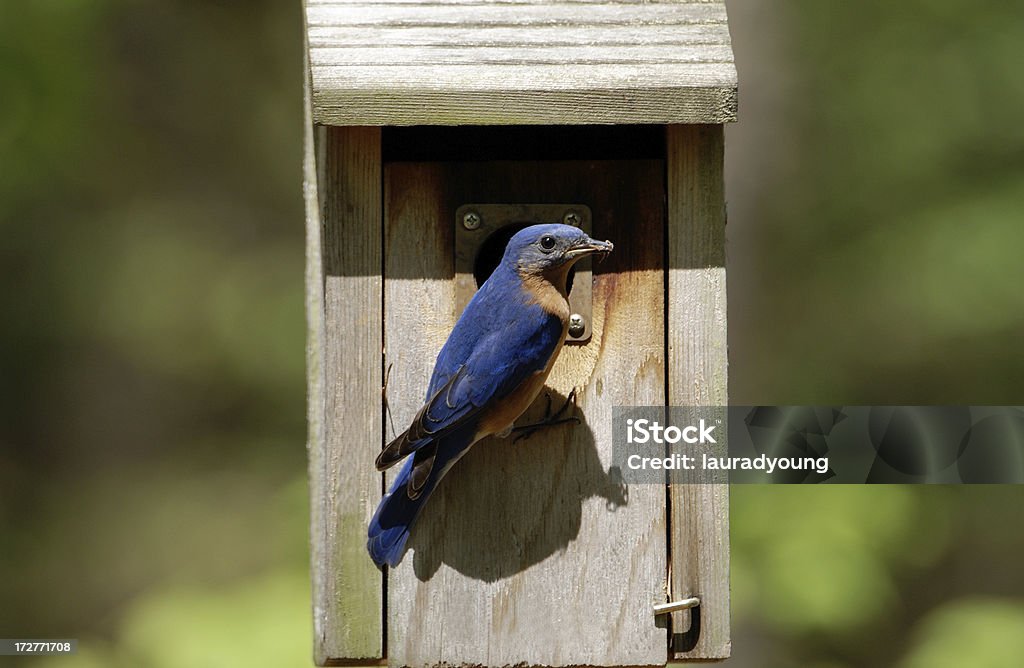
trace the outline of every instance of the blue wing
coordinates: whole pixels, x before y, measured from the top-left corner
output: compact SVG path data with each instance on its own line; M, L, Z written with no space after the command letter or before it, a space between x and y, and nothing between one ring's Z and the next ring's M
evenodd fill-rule
M509 394L529 376L547 365L563 334L563 326L558 317L549 313L525 295L517 277L491 276L498 281L489 280L470 302L438 356L428 390L427 401L415 417L410 428L386 447L377 459L377 468L383 470L412 453L417 453L417 469L426 469L411 477L410 493L418 489L432 466L432 452L423 452L439 439L476 419L483 408Z
M401 558L412 526L424 504L450 465L470 447L475 436L479 413L514 390L529 376L547 365L563 334L563 324L559 318L547 312L525 295L519 282L489 280L468 305L438 356L429 386L427 399L408 430L386 447L377 460L378 469L384 469L411 454L388 492L381 501L368 527L367 549L377 566L396 565Z

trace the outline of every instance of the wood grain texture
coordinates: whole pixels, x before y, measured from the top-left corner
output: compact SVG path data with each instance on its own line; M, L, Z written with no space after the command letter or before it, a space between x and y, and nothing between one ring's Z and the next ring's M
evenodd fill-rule
M665 3L643 4L595 3L589 4L553 2L517 5L482 2L473 4L423 3L337 3L332 0L313 0L308 3L308 25L313 26L446 26L463 27L556 25L571 28L579 24L644 25L723 23L726 19L725 5L720 3Z
M324 413L325 414L323 353L325 339L324 322L323 267L321 248L321 223L317 160L318 151L322 145L323 131L313 124L311 90L307 57L304 85L304 125L303 192L305 212L305 305L307 324L306 357L307 389L307 442L308 472L310 483L310 512L312 607L314 622L314 662L323 666L326 660L323 638L328 597L327 579L321 571L321 564L326 562L328 514L326 504Z
M721 125L671 126L667 134L668 178L668 403L672 405L721 406L728 404L725 257L725 216L723 174L723 129ZM673 600L694 596L701 598L700 610L673 613L673 657L679 660L723 659L730 656L729 561L729 524L728 485L670 485L671 592Z
M366 527L381 493L381 478L372 464L381 446L381 365L382 325L380 129L373 128L316 128L310 124L306 133L318 137L315 161L307 138L306 168L307 236L307 303L309 326L310 481L313 516L311 532L314 611L315 659L318 665L380 660L383 656L383 578L364 550Z
M466 202L583 202L594 211L594 234L615 241L616 251L594 270L593 339L586 345L565 347L548 381L558 403L576 386L583 425L546 430L524 441L489 439L477 444L451 471L422 513L403 562L388 575L388 659L391 666L663 665L667 657L667 631L657 626L652 610L666 595L665 489L655 485L623 486L619 472L611 469L611 409L615 404L661 404L665 391L663 278L663 164L659 161L563 163L394 163L385 167L385 311L386 361L394 364L388 396L397 431L404 429L422 402L434 359L455 321L453 226L456 207ZM523 419L529 421L543 412L543 397Z
M320 123L342 125L670 123L722 123L736 119L736 78L724 2L694 2L520 2L459 0L451 2L307 0L307 25L313 81L314 117Z

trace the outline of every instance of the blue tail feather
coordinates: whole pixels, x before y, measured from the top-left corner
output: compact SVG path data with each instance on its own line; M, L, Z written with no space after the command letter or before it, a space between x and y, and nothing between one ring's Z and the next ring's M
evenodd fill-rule
M394 567L399 563L404 552L411 528L430 491L426 490L416 499L409 499L406 489L407 483L412 470L413 459L411 456L404 464L398 476L387 493L381 501L369 525L367 547L369 554L378 567L383 568L384 564Z
M436 451L433 467L417 499L409 499L407 487L415 461L415 456L408 457L388 492L381 500L369 524L368 530L367 551L380 569L386 564L393 567L401 561L412 528L422 508L451 465L465 453L473 442L471 435L475 433L475 423L469 423L464 428L452 433L436 442Z

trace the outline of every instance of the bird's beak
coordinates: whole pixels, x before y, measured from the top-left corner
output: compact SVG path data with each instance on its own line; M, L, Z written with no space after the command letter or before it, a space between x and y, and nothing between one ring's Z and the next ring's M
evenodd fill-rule
M588 237L569 248L565 254L568 259L576 259L596 253L607 254L613 250L614 246L610 241L598 241Z

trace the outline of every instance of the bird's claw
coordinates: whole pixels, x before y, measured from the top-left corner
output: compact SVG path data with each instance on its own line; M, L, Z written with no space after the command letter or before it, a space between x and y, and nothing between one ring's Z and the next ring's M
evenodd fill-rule
M561 407L555 412L551 413L552 399L550 392L545 393L547 401L544 418L537 423L514 427L512 431L518 433L513 442L528 438L536 432L548 427L569 423L581 424L580 418L574 415L563 417L569 406L576 407L576 392L575 387L569 394Z

